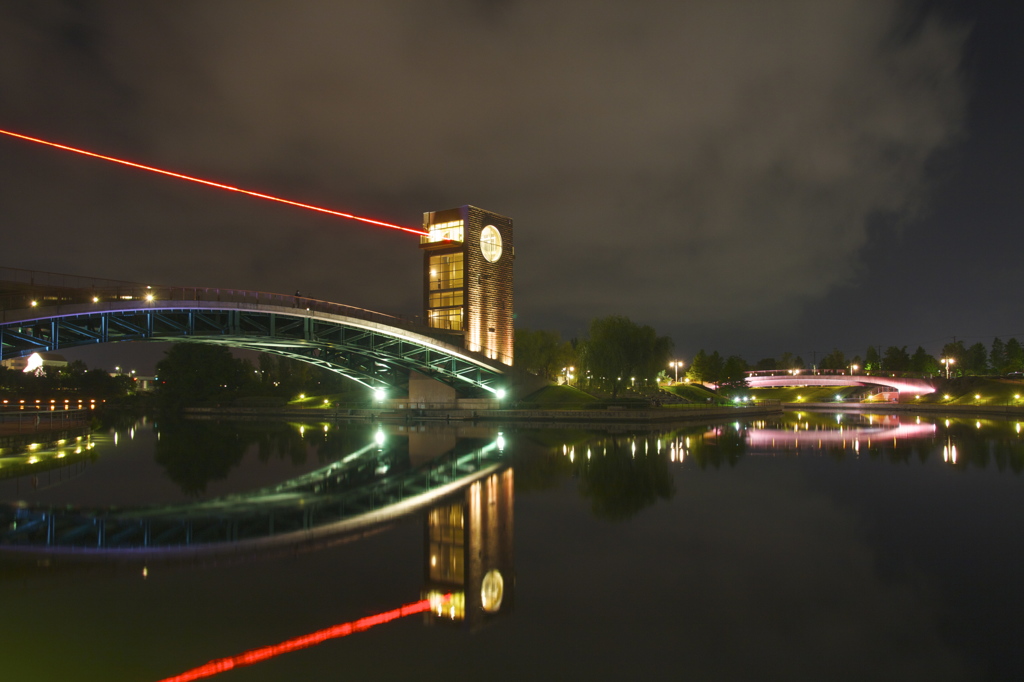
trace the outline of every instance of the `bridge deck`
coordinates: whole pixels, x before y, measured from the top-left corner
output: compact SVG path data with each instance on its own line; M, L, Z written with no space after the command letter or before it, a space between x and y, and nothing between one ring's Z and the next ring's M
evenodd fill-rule
M750 372L746 379L747 385L752 388L815 386L876 386L889 388L902 394L927 394L935 392L936 388L929 380L919 378L872 374L827 373L802 372L797 374L788 373L768 373Z

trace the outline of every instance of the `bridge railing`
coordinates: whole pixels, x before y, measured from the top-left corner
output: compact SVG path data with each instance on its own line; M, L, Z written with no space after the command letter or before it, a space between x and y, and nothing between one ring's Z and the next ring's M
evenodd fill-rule
M51 411L15 409L0 409L0 434L21 433L31 433L80 426L89 425L92 415L89 410L79 409L70 410L64 409Z
M125 304L133 302L153 303L171 301L211 301L298 308L393 324L424 326L419 316L392 315L349 305L331 302L303 296L298 292L293 295L229 288L156 286L133 282L0 267L0 311L7 312L24 311L27 317L35 316L45 308L49 314L61 314L51 308L68 305L89 304ZM15 320L14 316L4 315L4 321Z
M894 371L883 371L877 370L865 371L861 370L851 373L849 369L838 369L759 370L749 370L745 372L747 377L753 379L764 377L779 377L836 376L884 377L895 378L933 378L936 374L928 372Z

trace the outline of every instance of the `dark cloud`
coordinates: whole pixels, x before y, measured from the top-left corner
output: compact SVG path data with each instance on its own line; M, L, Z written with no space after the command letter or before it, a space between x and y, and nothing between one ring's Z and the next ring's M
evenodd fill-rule
M929 160L962 132L966 99L960 66L965 26L894 2L511 2L184 2L171 4L47 1L6 3L0 10L0 119L19 130L295 198L416 225L421 212L470 203L511 215L517 226L517 300L521 324L577 330L592 316L622 312L673 334L683 327L776 329L857 273L870 221L881 215L892 231L927 198ZM420 265L414 239L136 174L0 139L0 223L5 227L4 265L165 282L283 290L301 288L328 298L395 312L417 312Z

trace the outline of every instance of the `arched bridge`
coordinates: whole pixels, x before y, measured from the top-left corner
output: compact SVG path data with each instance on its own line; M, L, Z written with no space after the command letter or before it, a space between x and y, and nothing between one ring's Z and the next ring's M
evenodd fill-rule
M919 395L933 393L936 389L933 384L924 379L892 376L877 374L851 374L843 370L770 370L747 372L746 383L752 388L802 386L851 386L882 387L894 392Z
M371 387L391 387L401 390L407 386L411 370L455 387L463 396L498 397L507 384L508 365L462 348L460 336L419 324L413 320L307 297L241 290L152 286L2 268L0 272L0 360L101 343L128 341L184 341L222 345L277 354L314 364Z

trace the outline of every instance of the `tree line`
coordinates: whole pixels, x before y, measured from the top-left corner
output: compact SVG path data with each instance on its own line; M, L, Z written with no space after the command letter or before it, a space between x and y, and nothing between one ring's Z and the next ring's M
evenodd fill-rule
M262 353L257 357L258 368L248 359L234 357L227 347L190 343L175 343L156 366L157 376L156 391L159 401L166 406L228 401L245 396L290 397L300 392L337 393L350 389L353 385L341 375L310 364L283 356Z
M247 359L234 357L227 347L190 343L175 343L156 366L155 394L161 405L172 406L226 401L245 396L291 397L301 392L338 393L352 389L353 384L342 376L319 367L283 356L260 353L255 364ZM134 377L126 374L112 375L104 369L90 369L82 360L75 360L62 367L49 366L30 373L0 367L0 394L22 397L51 396L58 394L107 399L124 397L136 392L137 383Z
M75 360L62 367L51 367L41 368L35 372L25 372L0 366L0 393L22 397L33 396L50 396L57 393L94 398L118 398L127 395L134 390L134 379L127 375L113 375L102 369L90 369L82 360Z
M515 364L539 376L552 380L561 379L580 386L608 389L614 397L625 387L645 388L660 379L675 377L667 365L672 358L673 343L670 338L658 335L651 327L636 324L622 315L591 320L586 338L564 341L557 331L517 329L515 339ZM686 363L685 377L692 382L722 385L741 385L749 370L837 370L915 374L923 376L945 374L948 366L950 377L976 375L1002 375L1024 371L1024 346L1014 337L1004 342L997 336L989 346L979 342L967 347L962 340L946 343L937 358L920 346L910 353L907 346L869 346L863 354L847 355L843 350L835 349L807 363L802 356L787 352L778 357L768 357L751 364L739 355L724 356L716 350L709 353L702 349Z
M950 376L982 375L1002 375L1024 371L1024 347L1015 337L1004 342L996 336L989 347L980 342L967 347L962 340L945 344L938 357L932 355L919 345L912 354L906 346L889 346L883 350L880 346L869 346L863 355L848 356L838 348L825 355L814 366L819 369L842 370L856 366L859 372L890 372L929 375L945 374L947 365L941 361L948 360ZM760 370L789 369L807 369L802 359L787 353L781 362L771 358L762 359L750 368Z
M951 360L948 364L950 377L988 375L1003 375L1024 371L1024 347L1015 337L1004 342L997 336L989 348L980 342L967 347L961 340L945 344L938 358L919 346L911 354L906 346L890 346L884 349L879 346L869 346L863 355L847 356L843 350L835 349L809 364L801 356L786 352L778 358L763 358L752 364L735 355L724 358L716 351L708 355L703 349L691 361L687 376L691 381L729 385L742 382L747 370L805 370L810 369L855 371L867 373L876 372L911 374L923 376L945 374L947 366L942 360Z
M659 373L663 372L672 356L673 344L670 338L658 335L651 326L637 324L623 316L610 316L591 320L586 338L563 341L558 331L517 329L515 335L515 364L543 378L554 380L561 376L570 383L608 391L614 399L625 387L644 388L656 383Z

